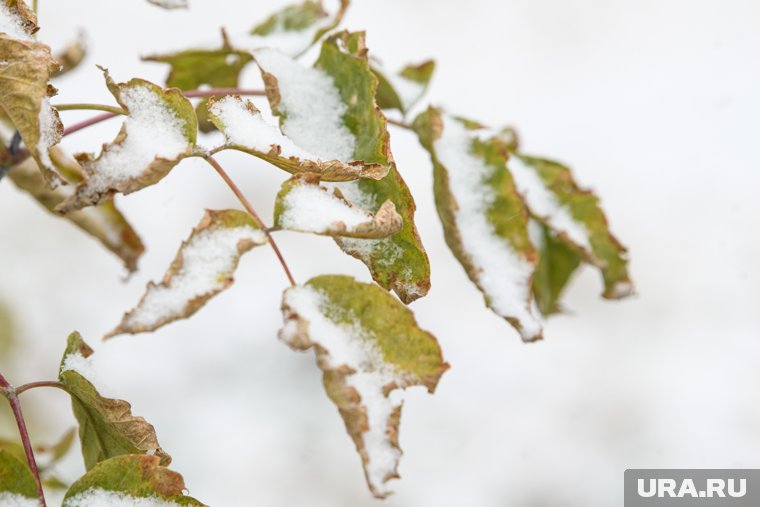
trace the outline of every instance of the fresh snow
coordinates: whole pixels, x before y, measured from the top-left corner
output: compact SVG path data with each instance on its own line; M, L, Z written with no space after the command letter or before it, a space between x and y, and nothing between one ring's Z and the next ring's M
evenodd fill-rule
M149 285L145 295L136 308L126 318L122 326L154 328L160 321L179 317L184 315L187 304L195 298L217 292L225 288L226 276L231 273L239 255L237 248L240 241L249 239L258 244L266 243L265 233L248 225L234 228L210 228L195 234L181 250L183 262L179 272L175 274L168 286L160 285Z
M7 5L6 2L0 2L0 32L5 34L10 38L20 40L30 41L34 39L24 30L24 23L22 18L17 13L12 11Z
M210 109L211 113L218 117L224 127L223 131L228 143L240 146L263 153L268 153L274 144L281 148L281 157L296 157L302 160L318 160L318 156L300 148L290 139L282 134L277 126L268 123L260 112L251 112L243 101L231 96L226 96L214 103Z
M120 99L130 112L124 123L127 137L120 145L112 144L94 163L94 173L87 183L90 188L97 191L134 178L142 174L150 163L157 157L173 160L186 151L189 143L184 134L184 122L166 105L161 96L148 87L144 85L120 89Z
M323 294L308 286L298 286L285 292L285 303L297 313L299 317L308 322L308 331L310 340L326 351L327 368L336 369L346 365L357 372L346 376L346 383L357 391L361 399L360 404L365 407L368 421L368 430L361 435L368 460L365 466L368 481L378 494L387 494L386 476L395 470L402 452L393 447L388 436L388 424L391 413L403 403L403 391L397 389L385 396L384 387L394 382L401 387L406 383L403 376L394 366L384 361L382 353L370 334L357 323L347 324L333 322L325 316L325 307L330 304ZM289 321L282 330L281 337L286 342L294 341L297 330L295 321Z
M35 498L29 498L17 494L6 492L0 492L0 506L5 507L40 507L39 501Z
M68 371L74 371L90 382L96 389L101 396L110 397L112 398L116 396L102 379L95 367L93 361L93 356L85 357L79 352L74 352L66 355L61 366L60 373Z
M61 134L58 130L59 121L50 103L49 98L45 98L42 102L38 119L39 123L40 135L36 148L39 158L46 167L50 168L54 167L49 155L49 149L61 140Z
M589 241L589 234L584 224L575 220L572 216L570 209L560 203L554 194L547 188L534 168L529 165L520 156L511 156L508 163L509 168L519 192L523 197L532 213L544 220L555 231L565 233L570 241L591 253L591 247Z
M282 132L299 146L306 150L315 154L323 161L336 160L346 163L352 160L355 144L355 138L342 121L347 108L331 77L321 70L304 66L279 51L271 49L259 49L254 52L255 59L262 70L276 77L281 99L277 109L286 116L282 124Z
M91 488L68 499L63 503L63 507L179 507L180 504L162 499L156 496L146 497L134 497L121 492L109 491L98 488Z
M444 127L442 136L434 142L434 147L437 158L446 169L449 181L448 189L452 194L458 207L455 213L456 225L462 244L477 272L477 281L488 299L490 307L500 316L517 319L521 327L520 332L523 340L530 340L540 335L542 327L530 306L531 278L535 267L512 248L507 240L497 235L493 226L488 220L486 212L495 197L491 188L486 182L492 171L483 160L472 153L472 143L477 131L467 130L458 120L444 115Z
M351 206L331 193L316 185L302 184L295 184L282 198L283 210L279 218L279 225L285 229L318 233L325 233L336 229L336 225L343 223L348 231L352 230L358 225L372 220L372 215L358 208Z

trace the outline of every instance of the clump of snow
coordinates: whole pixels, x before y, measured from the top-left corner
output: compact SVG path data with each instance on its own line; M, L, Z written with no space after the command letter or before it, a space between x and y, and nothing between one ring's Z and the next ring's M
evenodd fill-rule
M73 352L66 355L62 363L60 373L68 371L74 371L89 381L96 389L101 396L112 397L116 396L102 379L94 365L93 356L85 357L79 352Z
M7 492L0 492L0 506L7 507L40 507L39 499L25 497L21 495Z
M45 98L42 102L38 119L39 123L40 133L39 139L36 148L39 158L46 167L52 167L53 165L49 155L49 149L60 141L62 135L59 129L60 122L50 103L49 98Z
M287 229L307 232L322 233L343 229L340 224L342 223L347 231L351 231L357 226L372 220L372 215L356 207L350 205L317 185L301 184L296 184L282 197L283 210L279 217L278 223L282 228Z
M24 40L28 41L33 39L24 28L24 22L22 18L8 6L6 2L0 2L0 33L6 34L10 39Z
M472 153L472 143L476 132L467 129L456 119L445 116L443 135L433 143L438 161L448 170L449 189L459 207L455 212L456 225L462 244L477 272L477 281L488 299L490 307L500 316L519 320L522 339L529 341L541 336L542 326L530 308L531 292L531 277L535 266L514 250L507 240L497 235L494 227L487 219L487 211L495 197L493 189L486 183L493 170L483 160Z
M276 77L280 95L279 111L286 116L281 128L284 134L305 150L314 153L323 160L336 160L346 163L352 160L355 146L355 138L342 121L347 108L332 78L320 69L305 67L279 51L270 49L259 49L254 52L255 59L262 70Z
M120 99L130 112L124 123L127 137L121 144L112 144L103 153L100 158L93 163L94 174L88 181L88 186L94 190L102 190L134 178L142 174L150 163L157 157L174 160L187 150L190 144L184 133L185 124L172 109L167 106L160 95L147 86L142 85L120 89Z
M268 153L274 145L281 147L281 156L288 157L295 157L305 160L318 160L318 156L300 148L290 139L282 134L277 126L268 123L260 112L251 112L243 101L235 97L226 96L214 103L208 111L218 118L224 127L223 131L228 143L245 147L263 153Z
M226 281L239 257L238 245L241 241L250 240L255 244L263 244L267 241L264 231L248 226L231 228L216 227L204 230L194 234L182 249L182 266L167 285L149 285L144 297L135 309L126 316L122 326L128 328L153 328L160 323L182 317L185 313L188 303L199 297L211 295L224 289Z
M555 231L565 233L570 241L590 252L589 234L584 224L574 219L569 208L561 204L556 197L545 185L536 171L519 156L513 156L509 158L508 166L519 192L525 200L532 213L544 220Z
M364 465L369 485L381 496L389 493L385 483L395 471L402 453L392 445L388 433L390 415L403 403L403 393L399 388L384 395L384 387L394 383L400 386L406 384L403 375L393 365L385 362L381 351L374 341L374 337L357 323L336 323L325 316L325 309L332 303L321 293L307 285L288 289L285 295L284 303L297 313L300 318L308 322L309 339L326 351L326 357L321 358L328 363L322 366L333 370L345 365L357 372L346 376L346 383L357 391L360 397L360 404L367 410L368 430L361 435L368 462ZM289 321L279 335L287 344L297 339L295 321Z
M121 492L109 491L99 488L91 488L68 499L63 503L63 507L178 507L180 504L160 498L156 496L146 497L134 497Z

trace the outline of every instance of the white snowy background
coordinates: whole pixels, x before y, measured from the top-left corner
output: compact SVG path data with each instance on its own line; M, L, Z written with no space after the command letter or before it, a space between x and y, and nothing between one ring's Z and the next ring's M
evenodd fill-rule
M412 306L421 325L436 334L452 367L433 396L413 390L404 407L400 440L405 453L388 507L604 507L621 504L623 470L634 467L760 467L760 406L754 393L760 381L758 233L760 168L757 137L760 109L760 4L755 0L500 0L356 0L346 19L349 29L367 29L369 49L391 67L433 56L439 65L428 100L489 124L518 126L526 152L560 159L573 167L579 181L599 193L614 231L629 248L638 297L622 302L603 302L598 274L585 269L564 297L568 313L548 321L544 343L523 345L516 332L489 310L445 246L434 209L430 160L409 132L392 130L392 148L399 167L417 199L419 229L432 260L432 292ZM48 214L6 180L0 186L0 299L14 311L21 346L1 367L15 383L54 378L67 333L76 328L95 347L101 380L156 426L162 446L174 457L172 467L184 475L191 494L213 506L383 506L368 494L357 455L334 406L326 399L312 354L297 354L276 340L283 275L270 249L258 248L243 259L234 286L193 317L147 335L122 336L104 344L99 340L140 297L148 280L159 279L204 208L236 207L233 196L209 167L192 160L181 163L162 183L117 201L148 245L138 273L125 283L120 262L76 228ZM91 42L91 53L80 71L59 80L59 102L112 101L94 64L106 65L118 81L138 76L161 82L168 68L139 61L138 55L214 41L221 25L233 33L245 31L286 1L194 0L187 12L166 12L139 0L115 2L41 0L41 39L58 48L84 27ZM277 238L299 281L321 273L349 273L367 281L365 267L344 255L328 238L288 233ZM285 173L243 154L226 153L218 157L266 217ZM75 423L63 392L36 390L23 395L35 442L51 441ZM96 150L118 130L118 120L71 136L64 144L74 150ZM82 472L81 458L74 452L60 471L70 480ZM243 78L253 87L258 83L253 65ZM65 112L67 125L90 115Z

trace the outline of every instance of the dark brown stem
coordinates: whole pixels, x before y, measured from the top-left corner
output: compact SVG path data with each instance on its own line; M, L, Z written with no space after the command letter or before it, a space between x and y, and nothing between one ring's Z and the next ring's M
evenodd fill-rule
M19 395L28 390L36 388L44 387L48 387L57 388L66 391L65 387L60 382L54 381L38 381L21 385L15 388L16 395Z
M41 479L34 455L33 449L23 415L20 403L17 396L17 392L0 373L0 389L2 393L8 400L15 419L17 424L20 436L28 464L37 484L38 495L41 507L46 507L46 503Z
M276 243L270 233L268 228L247 199L218 162L211 156L205 156L204 158L216 171L221 177L236 196L247 211L254 219L265 234L274 252L283 268L292 287L297 285L283 256Z

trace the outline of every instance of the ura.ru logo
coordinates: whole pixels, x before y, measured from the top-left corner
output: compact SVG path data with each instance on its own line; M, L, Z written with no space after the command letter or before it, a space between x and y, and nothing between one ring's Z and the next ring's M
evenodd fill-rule
M696 487L695 480L687 478L680 481L673 479L643 479L639 478L637 486L637 492L640 497L649 498L655 497L666 498L740 498L745 496L747 491L746 479L707 479L703 490Z

